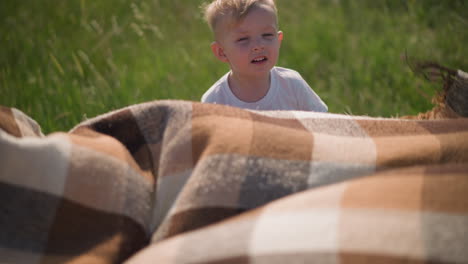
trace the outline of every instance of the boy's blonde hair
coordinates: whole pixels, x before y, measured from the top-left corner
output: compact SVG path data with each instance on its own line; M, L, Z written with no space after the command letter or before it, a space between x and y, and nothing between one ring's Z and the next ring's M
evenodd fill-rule
M211 31L216 34L216 30L218 25L222 18L229 16L235 21L239 21L243 19L254 7L262 6L266 6L270 8L274 11L275 15L277 15L277 11L276 6L274 0L215 0L210 3L202 6L204 12L204 16L206 21L210 27Z

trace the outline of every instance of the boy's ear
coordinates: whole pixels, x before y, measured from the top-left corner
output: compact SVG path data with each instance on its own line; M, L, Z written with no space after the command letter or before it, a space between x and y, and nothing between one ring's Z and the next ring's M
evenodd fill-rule
M278 31L278 37L280 44L282 42L284 35L282 31Z
M213 53L220 61L224 62L228 62L228 60L225 54L223 49L219 43L215 41L211 44L211 48Z

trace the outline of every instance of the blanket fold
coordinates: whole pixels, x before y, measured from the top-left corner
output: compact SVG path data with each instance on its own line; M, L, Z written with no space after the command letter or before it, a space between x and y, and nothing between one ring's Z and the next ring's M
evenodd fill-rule
M468 238L468 122L466 118L422 121L291 111L252 111L212 104L170 100L149 102L130 106L95 117L78 124L68 133L59 132L43 136L37 123L19 110L5 107L0 108L0 227L0 261L11 263L119 263L126 260L130 263L328 263L397 262L414 263L427 262L466 263Z

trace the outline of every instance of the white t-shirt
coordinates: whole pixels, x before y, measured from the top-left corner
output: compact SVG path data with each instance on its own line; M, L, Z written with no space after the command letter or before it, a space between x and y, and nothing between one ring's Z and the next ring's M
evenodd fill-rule
M271 69L270 87L266 95L258 101L254 102L244 102L237 98L232 92L229 86L228 81L229 72L221 78L210 88L204 94L201 101L205 103L212 103L228 105L243 108L255 110L296 110L322 112L328 112L328 107L310 87L297 71L279 67L275 67Z

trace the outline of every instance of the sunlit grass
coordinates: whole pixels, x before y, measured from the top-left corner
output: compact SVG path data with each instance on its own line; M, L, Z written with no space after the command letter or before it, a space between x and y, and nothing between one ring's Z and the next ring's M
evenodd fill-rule
M152 100L169 99L199 100L204 91L228 70L228 66L216 61L209 48L212 37L199 12L201 1L163 0L126 1L122 0L80 1L41 0L29 1L4 0L0 2L0 104L21 109L39 122L45 131L67 130L82 120L123 106ZM462 15L467 6L467 1L363 0L358 1L328 0L317 1L303 0L277 0L280 17L280 26L285 35L278 64L298 70L329 106L330 111L340 113L363 114L374 116L396 116L424 111L431 107L429 99L440 85L428 83L414 76L403 59L405 54L421 59L437 61L450 67L468 69L468 31L468 19Z

